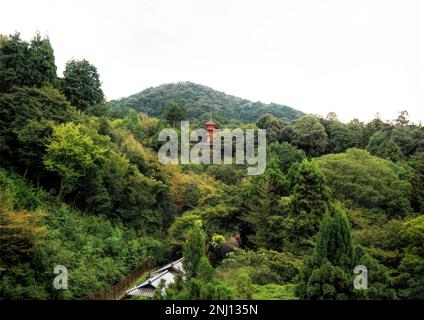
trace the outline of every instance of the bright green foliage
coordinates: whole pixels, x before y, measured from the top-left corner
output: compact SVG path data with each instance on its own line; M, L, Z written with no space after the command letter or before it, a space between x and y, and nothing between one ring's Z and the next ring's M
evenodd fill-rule
M183 263L186 273L189 278L193 278L197 276L200 263L203 256L205 256L205 244L204 235L200 228L194 227L188 234L188 239L184 247L183 254L184 258Z
M304 114L285 106L250 102L192 83L170 84L148 89L133 96L109 103L105 102L97 69L85 60L68 62L63 79L57 79L53 51L48 40L36 35L32 41L24 42L18 34L8 37L0 36L0 167L0 191L0 299L72 299L93 293L119 280L151 256L162 262L184 255L188 277L177 276L170 288L161 283L154 299L294 299L294 287L302 299L423 299L423 238L421 213L424 209L424 128L409 122L407 111L402 111L397 119L386 123L377 118L365 125L356 119L346 124L339 121L333 112L324 118ZM267 128L267 167L263 176L247 177L244 165L200 165L164 166L158 162L156 152L160 146L158 135L161 130L187 118L197 127L203 127L210 117L210 110L219 127ZM52 289L53 267L61 263L69 268L70 289L62 291ZM369 289L353 290L353 266L367 265ZM328 183L334 200L341 202L353 227L352 238L346 215L331 201ZM369 152L350 147L368 147ZM306 159L335 152L310 161Z
M18 88L11 93L0 94L0 137L3 137L4 149L0 162L3 165L12 164L19 167L22 167L22 171L28 171L28 176L38 178L41 176L40 171L40 165L45 147L43 143L51 131L51 124L61 123L75 120L77 116L75 109L71 107L68 101L57 90L49 88ZM25 159L24 154L28 154L31 158Z
M175 127L182 121L186 119L186 112L185 108L182 104L174 102L171 101L166 104L165 109L163 115L164 119L174 127Z
M53 133L49 141L46 155L44 159L44 163L47 169L57 173L61 178L61 182L58 197L60 199L64 191L72 191L77 180L86 173L88 169L92 168L95 164L103 155L108 150L98 145L97 146L89 135L84 133L82 127L73 123L69 123L56 126L53 130Z
M215 271L211 264L210 263L206 255L203 255L200 260L198 267L197 278L204 282L208 282L212 281L215 276Z
M233 293L232 289L217 278L214 270L205 254L205 248L204 235L200 228L194 227L189 233L187 242L184 248L183 257L184 255L183 265L186 272L185 280L178 276L174 283L167 288L165 294L158 290L156 295L161 299L173 299L210 300L233 299Z
M96 67L91 64L86 60L76 61L78 60L70 60L66 65L61 86L61 89L63 93L74 106L83 111L87 109L88 107L96 105L103 102L104 96L103 92L101 88L101 84Z
M24 86L33 87L40 87L48 85L55 85L57 81L56 68L53 50L48 39L44 39L38 34L34 37L30 43L21 40L19 33L17 33L8 37L6 41L3 40L0 50L0 92L8 92L15 86L20 87Z
M255 300L295 300L298 298L294 294L294 284L279 285L270 283L266 285L253 285L253 293L252 298Z
M324 127L316 117L311 115L306 115L294 121L292 126L293 134L292 143L297 147L305 151L308 157L312 157L321 155L326 149L328 144L328 137Z
M289 252L280 252L272 250L267 250L262 248L256 251L237 249L230 255L222 261L220 272L221 277L228 283L229 283L236 287L233 281L237 276L238 274L247 273L253 284L264 285L273 283L280 284L293 282L296 275L301 264L301 260L296 256Z
M348 205L364 209L368 212L378 212L383 213L387 216L391 217L407 215L411 211L410 200L411 184L399 175L403 169L385 160L370 155L367 151L358 149L349 149L345 153L323 156L315 160L325 175L334 198L344 202Z
M182 215L175 219L175 220L169 229L169 235L170 241L172 245L182 245L185 240L188 236L188 232L195 227L201 227L202 223L200 216L192 212L188 211Z

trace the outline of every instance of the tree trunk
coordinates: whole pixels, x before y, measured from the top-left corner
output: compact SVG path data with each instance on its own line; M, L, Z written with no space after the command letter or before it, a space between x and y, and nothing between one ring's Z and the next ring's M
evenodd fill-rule
M57 196L57 200L60 201L61 201L63 192L64 184L64 179L62 176L60 182L60 187L59 192Z

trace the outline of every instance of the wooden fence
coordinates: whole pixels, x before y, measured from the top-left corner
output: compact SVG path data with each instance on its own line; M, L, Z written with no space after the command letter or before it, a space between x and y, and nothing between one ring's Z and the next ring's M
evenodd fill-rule
M126 290L130 289L129 287L134 284L134 283L142 274L151 269L154 264L152 260L148 260L142 265L134 270L120 281L109 287L87 296L80 299L83 300L118 300L122 298Z

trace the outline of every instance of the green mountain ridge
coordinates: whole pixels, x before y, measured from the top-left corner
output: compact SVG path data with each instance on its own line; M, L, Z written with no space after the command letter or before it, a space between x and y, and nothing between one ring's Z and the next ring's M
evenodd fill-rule
M260 102L254 102L227 94L223 92L218 91L206 86L189 82L178 82L165 84L155 87L151 87L128 97L110 101L113 107L117 108L121 107L134 109L138 111L147 113L150 117L161 117L167 103L171 101L184 104L187 111L187 119L195 122L197 121L202 122L208 120L212 111L215 120L221 123L249 123L254 122L262 115L268 113L287 121L291 121L303 115L305 113L287 106L274 103L267 104Z

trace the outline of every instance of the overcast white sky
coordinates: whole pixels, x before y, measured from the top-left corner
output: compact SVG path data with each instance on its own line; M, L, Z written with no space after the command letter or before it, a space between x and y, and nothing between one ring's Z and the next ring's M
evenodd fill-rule
M85 58L97 66L108 100L130 95L148 87L170 82L190 81L206 85L218 90L255 101L274 102L288 105L306 112L324 115L334 110L344 122L358 116L362 120L371 119L376 112L381 112L383 119L393 119L399 110L408 109L414 122L424 121L424 24L419 20L424 18L424 4L420 4L421 0L282 0L278 1L184 0L105 1L83 0L62 1L34 0L2 1L0 17L0 33L8 34L18 30L26 40L37 31L49 36L53 45L60 75L67 60Z

